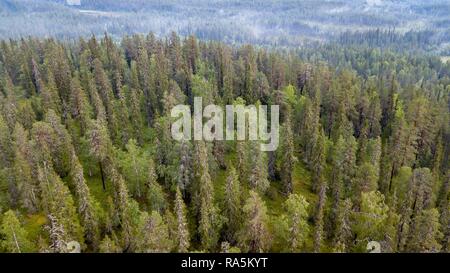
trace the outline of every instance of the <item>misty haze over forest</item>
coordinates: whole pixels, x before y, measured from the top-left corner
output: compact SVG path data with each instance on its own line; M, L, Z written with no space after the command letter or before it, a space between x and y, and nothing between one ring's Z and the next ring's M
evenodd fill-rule
M183 36L193 34L201 39L218 40L230 43L250 43L274 46L300 46L306 41L337 39L344 31L359 32L380 29L404 33L412 30L423 32L419 39L423 39L438 52L448 51L450 36L450 2L431 0L370 0L300 1L296 0L280 1L274 0L270 1L260 0L251 1L197 0L190 1L174 0L163 1L159 0L146 1L142 0L120 1L110 0L81 0L81 5L68 5L78 1L52 0L0 0L0 38L15 38L27 36L53 36L59 38L75 38L79 36L101 35L106 32L117 38L127 34L154 32L157 36L166 36L173 30Z

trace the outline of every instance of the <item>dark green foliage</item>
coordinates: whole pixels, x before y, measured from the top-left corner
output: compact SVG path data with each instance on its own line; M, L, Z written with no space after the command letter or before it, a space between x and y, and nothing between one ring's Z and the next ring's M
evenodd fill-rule
M155 38L154 34L126 36L118 44L109 34L100 39L93 36L87 40L63 42L52 39L29 39L2 41L0 47L0 207L3 214L0 226L0 249L6 252L67 252L70 240L80 242L82 252L177 252L200 251L247 252L287 251L367 252L367 241L379 241L383 252L447 252L449 248L448 104L450 63L419 54L412 56L388 50L382 52L353 43L361 38L374 40L373 32L360 36L345 35L342 42L353 45L347 48L331 44L289 52L257 48L250 45L231 47L222 43L199 41L193 36L182 38L173 33L167 40ZM261 152L259 141L175 141L171 135L171 109L177 104L192 104L194 96L203 96L203 104L276 104L280 106L280 148L273 152ZM381 34L397 39L414 39L409 34L402 38L390 33Z

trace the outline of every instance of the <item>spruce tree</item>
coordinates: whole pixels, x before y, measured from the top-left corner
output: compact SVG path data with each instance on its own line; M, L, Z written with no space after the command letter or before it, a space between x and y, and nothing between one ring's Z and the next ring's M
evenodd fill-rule
M257 141L251 141L250 144L249 158L250 162L250 171L248 181L251 188L257 191L262 194L266 192L270 186L270 183L268 179L268 172L266 158L265 153L260 150L260 143ZM288 177L285 180L289 180ZM287 186L289 190L289 185L287 185ZM285 181L288 183L290 181Z
M103 190L106 190L106 183L104 170L105 161L109 155L111 148L111 141L107 130L102 120L97 120L91 123L91 127L88 133L90 146L90 150L89 152L92 157L98 162L100 174L101 175Z
M99 236L99 222L98 224L99 216L97 210L98 205L95 201L91 194L88 186L84 177L83 169L77 157L74 152L72 155L72 165L70 174L75 191L77 201L78 213L80 216L81 223L84 229L86 242L93 245L94 249L98 246Z
M440 243L443 236L440 230L439 218L439 214L438 209L434 208L421 211L414 220L414 224L407 242L407 251L414 252L439 252L442 247Z
M72 117L79 122L81 129L82 136L88 129L91 116L90 107L84 90L82 90L77 73L73 79L72 78L71 85L71 92L70 97L71 113Z
M313 152L311 157L311 161L310 166L311 164L312 178L312 185L313 191L318 192L320 189L324 179L324 173L326 164L325 159L326 161L326 137L322 128L321 128L318 134L317 140L314 146Z
M176 194L174 204L174 208L176 216L177 230L176 228L177 233L176 248L177 252L186 252L189 250L190 242L190 236L186 220L186 208L180 191L177 187Z
M289 247L288 248L290 252L297 252L301 251L308 235L310 229L307 222L308 214L308 210L309 204L303 196L296 194L290 194L285 202L285 208L287 212L288 233L289 235L288 243Z
M242 210L241 212L242 201L241 197L242 195L241 191L241 187L238 175L235 168L232 165L229 170L229 173L227 178L225 187L224 214L227 220L228 239L233 242L237 239L236 234L240 227L242 222Z
M384 237L385 230L387 229L387 222L389 215L389 208L384 201L384 196L379 192L372 191L368 192L362 192L361 205L359 211L353 213L354 223L352 226L352 230L355 234L356 238L356 242L361 242L355 246L360 251L364 251L367 241L381 241Z
M258 194L254 190L250 191L248 199L247 199L243 208L243 215L245 220L242 228L239 234L239 239L238 241L242 250L246 252L257 253L261 253L269 250L271 243L271 237L268 228L268 223L269 219L267 213L267 209L263 201Z
M326 182L325 181L320 184L319 194L318 192L319 196L315 210L314 221L313 240L313 244L314 252L320 252L322 247L324 238L326 237L324 234L324 213L326 202L326 198L327 198L326 194L327 188Z
M164 223L163 219L159 213L153 210L150 215L146 217L146 222L143 228L142 232L144 235L144 240L141 247L141 251L145 253L166 253L170 251L172 247L172 242L169 237L169 232L168 227L166 223Z
M191 146L189 142L183 141L182 141L180 145L180 158L179 162L178 181L178 186L184 196L186 196L189 189L190 188L193 177L192 163L192 157L190 153L191 149Z
M35 250L32 242L28 239L28 235L26 230L22 226L16 215L12 210L9 210L3 214L1 227L0 232L3 238L0 242L0 246L5 252L12 253L24 253L31 252Z
M287 195L293 192L293 175L294 167L296 159L294 152L294 143L292 131L291 126L291 122L290 115L286 115L286 118L282 132L282 137L281 156L281 181L283 185L284 193Z
M32 148L28 139L28 132L17 122L14 132L14 141L13 146L15 155L14 160L14 173L20 197L20 202L23 207L27 209L28 212L33 213L39 209L39 191L37 182L33 175Z

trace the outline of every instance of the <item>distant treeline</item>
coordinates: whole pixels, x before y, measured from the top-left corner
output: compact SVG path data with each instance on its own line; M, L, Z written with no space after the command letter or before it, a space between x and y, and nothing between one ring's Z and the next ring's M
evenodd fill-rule
M444 11L450 9L450 4L439 1L416 0L412 1L381 1L381 4L370 4L371 1L306 1L288 0L266 1L221 1L195 0L191 1L173 0L168 1L152 0L148 1L140 0L121 1L109 0L81 0L81 6L68 6L64 0L0 0L0 38L20 38L32 35L40 37L55 37L61 39L76 39L81 36L87 38L92 34L101 35L106 32L119 41L123 35L154 33L160 37L168 36L172 30L184 36L195 35L198 39L222 41L231 44L242 44L249 43L257 45L296 48L310 41L337 41L353 44L364 43L370 46L386 46L408 51L418 49L445 55L449 51L450 23Z

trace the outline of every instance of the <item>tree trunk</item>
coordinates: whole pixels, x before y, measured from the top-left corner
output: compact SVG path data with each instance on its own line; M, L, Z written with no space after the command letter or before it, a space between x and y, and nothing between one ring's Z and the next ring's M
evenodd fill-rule
M103 171L102 164L103 163L99 162L99 166L101 175L103 190L106 191L106 187L104 175Z

